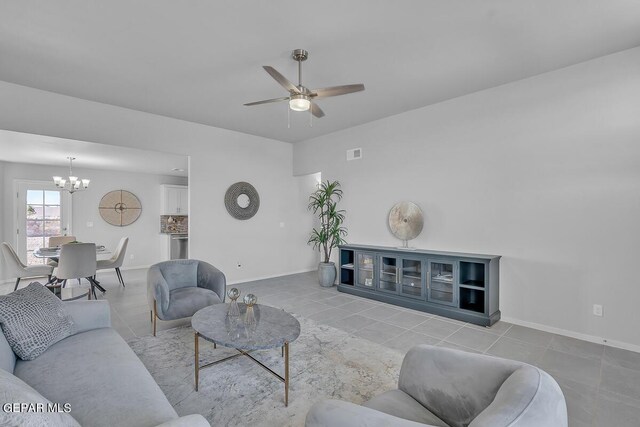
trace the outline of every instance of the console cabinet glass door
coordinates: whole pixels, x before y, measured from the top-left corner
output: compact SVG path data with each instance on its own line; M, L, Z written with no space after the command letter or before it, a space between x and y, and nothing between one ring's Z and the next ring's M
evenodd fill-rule
M370 288L374 288L374 255L367 253L357 253L357 285Z
M428 281L429 301L449 305L456 305L455 292L455 282L454 278L455 264L452 262L429 260Z
M378 290L386 292L397 293L398 281L398 261L396 257L384 256L380 256L379 269L379 277Z
M400 292L402 295L422 299L424 296L424 289L423 285L424 281L423 266L423 262L418 259L401 258L401 281Z

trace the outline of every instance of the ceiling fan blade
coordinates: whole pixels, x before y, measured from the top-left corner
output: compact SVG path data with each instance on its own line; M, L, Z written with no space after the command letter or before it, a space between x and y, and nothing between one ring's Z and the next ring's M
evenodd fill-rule
M284 97L280 98L277 98L259 101L243 104L246 106L251 106L264 104L278 102L287 100L291 99L288 97Z
M271 66L263 66L264 69L279 83L286 89L293 94L301 94L300 90L291 82L280 73Z
M317 89L311 91L313 97L318 98L322 98L343 95L356 92L362 91L366 90L363 84L352 84L350 85L336 86L332 87Z
M326 115L325 114L321 108L315 103L311 102L311 113L317 118L321 118Z

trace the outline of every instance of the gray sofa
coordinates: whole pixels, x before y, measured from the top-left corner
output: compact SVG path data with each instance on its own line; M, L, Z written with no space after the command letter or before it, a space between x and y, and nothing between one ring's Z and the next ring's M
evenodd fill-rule
M107 301L64 301L64 307L73 319L77 332L51 346L47 351L32 361L24 361L16 358L4 335L0 332L0 367L24 381L52 403L71 403L71 415L83 426L114 426L211 427L202 415L191 415L179 417L143 364L127 344L111 326L109 305ZM4 385L0 383L0 397Z
M315 404L307 414L306 427L337 427L356 426L381 427L385 426L410 427L426 426L450 427L566 427L568 423L565 399L558 385L553 378L543 371L533 366L519 362L439 347L422 345L412 348L406 355L402 365L397 389L383 393L361 406L337 400L325 400Z

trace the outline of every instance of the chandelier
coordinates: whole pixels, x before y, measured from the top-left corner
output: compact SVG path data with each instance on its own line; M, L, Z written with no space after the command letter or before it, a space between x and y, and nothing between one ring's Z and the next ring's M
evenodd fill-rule
M81 179L73 175L72 168L72 162L77 158L73 157L66 157L69 161L69 173L68 180L63 178L59 176L53 176L53 180L56 187L61 189L67 191L72 194L77 191L81 191L88 188L90 181L89 179Z

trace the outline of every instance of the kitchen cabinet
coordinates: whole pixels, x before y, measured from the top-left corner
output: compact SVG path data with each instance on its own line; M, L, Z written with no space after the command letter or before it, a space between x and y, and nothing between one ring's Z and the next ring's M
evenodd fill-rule
M188 187L179 185L162 185L162 207L161 211L163 215L188 215Z

